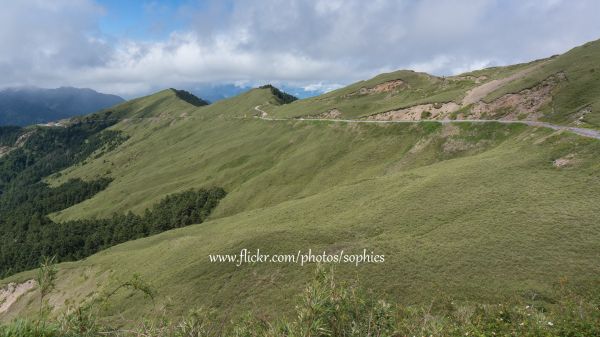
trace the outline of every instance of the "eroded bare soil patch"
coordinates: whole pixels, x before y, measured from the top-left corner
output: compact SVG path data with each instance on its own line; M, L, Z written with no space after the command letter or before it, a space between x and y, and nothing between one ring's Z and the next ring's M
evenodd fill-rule
M418 105L402 109L385 112L378 114L372 115L367 118L369 120L387 120L391 121L396 120L410 120L433 119L444 119L451 113L459 110L460 106L452 101L447 103L439 103Z
M553 166L557 168L562 168L572 166L574 165L576 161L575 156L574 154L569 154L565 156L557 159L553 161Z
M524 77L528 74L535 70L539 67L545 63L543 62L535 65L522 70L513 74L507 77L490 81L482 85L476 87L468 91L463 100L461 105L466 106L480 101L484 98L489 94L504 85L508 83Z
M542 115L541 108L548 104L552 101L552 92L560 82L566 79L564 74L561 73L554 75L532 88L523 90L517 93L508 94L504 95L489 103L482 101L477 102L472 108L472 116L478 119L485 117L497 117L508 120L538 120Z
M316 118L325 119L334 119L338 118L342 115L341 111L335 108L320 114L316 116Z
M20 284L14 283L9 283L7 286L0 290L0 314L5 312L23 295L31 290L36 287L37 283L32 279Z
M542 64L538 64L503 79L490 81L469 91L460 104L453 102L423 104L376 114L367 117L368 120L389 121L445 120L450 119L492 119L537 121L543 114L542 108L551 103L553 90L562 82L566 80L565 74L561 72L551 76L534 87L515 93L506 94L489 103L482 100L487 95L501 86L524 76ZM582 111L580 116L585 116L588 111ZM482 80L473 76L473 80Z
M399 88L409 87L402 79L396 79L398 80L393 80L378 84L373 87L369 88L365 87L360 88L359 90L349 94L346 96L361 95L365 95L382 93L391 92Z

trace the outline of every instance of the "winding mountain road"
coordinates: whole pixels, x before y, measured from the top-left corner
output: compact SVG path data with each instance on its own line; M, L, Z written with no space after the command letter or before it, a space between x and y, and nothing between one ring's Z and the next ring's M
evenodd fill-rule
M262 114L262 116L256 116L262 120L275 121L323 121L332 122L355 123L408 123L431 122L436 122L444 124L457 123L492 123L492 122L504 124L523 124L535 127L542 127L560 131L562 130L574 133L589 138L600 139L600 131L592 129L572 127L536 121L524 121L502 120L464 120L466 119L451 120L447 119L443 120L431 120L427 119L419 120L400 120L390 121L368 120L335 119L300 118L291 119L285 118L275 118L265 117L269 114L260 108L260 104L253 109Z

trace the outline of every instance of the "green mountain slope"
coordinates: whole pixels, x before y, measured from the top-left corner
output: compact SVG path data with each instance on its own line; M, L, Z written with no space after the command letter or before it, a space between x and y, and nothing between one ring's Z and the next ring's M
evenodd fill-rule
M152 95L131 100L110 108L106 109L94 114L73 119L76 122L80 120L93 119L113 119L117 120L128 119L151 118L181 118L191 111L197 106L203 105L202 102L195 104L190 103L179 96L185 97L183 91L179 91L175 89L166 89Z
M573 49L562 55L515 66L491 68L445 78L405 70L379 75L367 81L361 81L347 87L316 97L299 101L283 106L265 106L261 108L274 117L353 118L368 117L372 119L390 120L449 119L480 119L537 120L568 125L596 128L600 127L600 83L599 65L600 53L600 41L594 41Z
M552 104L546 108L544 119L552 122L566 124L579 122L583 125L592 126L596 128L600 127L600 39L575 48L564 54L555 57L549 62L527 76L501 88L491 93L484 100L489 101L508 93L517 92L532 87L555 74L564 74L565 80L561 82L559 87L554 90Z
M340 89L315 97L302 100L283 106L266 106L262 108L275 117L323 116L334 109L339 110L341 118L357 118L418 105L449 102L460 103L467 91L489 81L505 78L543 61L541 61L507 67L486 69L477 73L460 75L445 78L407 70L402 70L379 75L367 81L361 81Z
M137 273L150 280L164 301L169 296L181 310L200 305L226 306L242 312L258 303L264 311L273 312L309 276L311 268L294 265L264 265L236 267L231 264L209 264L208 253L234 254L243 248L263 250L270 253L294 253L300 250L361 252L365 248L387 255L386 268L377 265L339 266L340 272L351 275L357 272L379 291L408 303L424 300L438 288L453 296L486 301L531 291L551 296L559 275L581 284L594 280L598 238L596 204L600 197L592 187L598 184L598 141L523 126L491 124L485 126L424 124L420 125L350 125L314 122L274 122L226 118L212 110L212 117L172 121L132 120L116 125L131 136L121 149L72 170L67 176L111 174L115 179L108 188L92 198L55 216L59 219L102 217L119 210L140 211L167 193L210 184L223 186L229 193L215 211L210 222L117 246L80 262L63 265L55 302L81 300L98 285L80 281L92 277L102 286ZM111 312L137 316L152 305L142 298L120 298ZM565 166L557 167L554 160L572 157ZM209 114L208 108L201 108L193 116L204 116ZM27 273L12 279L28 279Z
M118 294L104 314L115 320L140 317L161 305L172 304L174 315L195 307L215 306L232 317L249 309L271 316L281 315L281 305L291 303L297 290L311 276L312 266L270 263L236 266L230 263L210 263L208 254L237 254L244 248L271 254L295 254L300 251L359 254L365 249L387 257L382 264L336 264L336 271L342 278L357 277L382 296L404 304L427 303L440 292L452 298L489 303L509 297L537 296L548 303L554 299L559 278L566 279L582 291L592 289L600 271L597 260L600 249L599 192L596 187L600 182L600 141L563 132L520 124L478 123L443 124L434 122L377 124L298 120L267 120L254 117L258 105L272 116L311 116L333 107L352 117L369 116L371 107L386 110L389 102L461 102L470 88L514 75L515 81L536 75L561 58L557 57L528 64L484 70L449 80L411 72L392 73L315 98L285 104L270 87L251 90L239 96L201 107L184 101L170 89L85 117L89 119L115 118L121 120L109 129L121 131L128 137L116 150L90 156L87 160L45 180L56 187L74 177L90 181L106 177L113 179L107 188L83 202L51 215L55 221L108 217L114 212L142 212L168 194L195 188L218 186L228 191L206 222L118 245L77 262L59 264L57 290L49 296L56 312L138 274L158 292L154 304L140 295ZM36 291L23 294L0 319L36 314ZM368 91L380 84L377 91L407 87L398 97L386 98L389 92ZM2 283L32 279L32 271L11 276ZM483 101L503 96L493 90L485 95ZM572 81L569 69L558 68ZM514 81L509 81L495 89L502 90ZM344 112L343 106L356 108Z

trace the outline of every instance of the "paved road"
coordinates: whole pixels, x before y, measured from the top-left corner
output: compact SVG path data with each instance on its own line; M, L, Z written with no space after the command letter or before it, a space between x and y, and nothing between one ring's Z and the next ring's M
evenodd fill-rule
M338 119L327 119L305 118L300 118L290 119L280 118L258 117L259 119L274 121L288 121L292 120L307 121L325 121L334 122L357 123L408 123L431 122L436 122L444 124L457 123L493 123L491 122L506 124L525 124L531 126L549 128L555 130L562 130L574 133L586 137L600 139L600 131L586 128L579 128L535 121L524 121L502 120L417 120L413 121L409 120L384 121L374 120L360 120ZM254 109L262 114L267 114L266 112L260 109L260 104L254 108Z

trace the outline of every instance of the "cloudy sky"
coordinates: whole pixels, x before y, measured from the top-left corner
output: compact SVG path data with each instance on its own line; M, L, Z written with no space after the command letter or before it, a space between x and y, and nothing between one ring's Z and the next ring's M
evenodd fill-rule
M114 0L0 0L0 88L27 85L46 87L70 86L85 87L129 97L145 94L164 87L191 88L208 84L234 84L242 86L270 83L309 90L324 91L387 71L408 68L440 75L448 75L485 67L526 61L563 52L582 43L600 38L600 0L369 0L290 0L224 1L176 0L172 1Z

